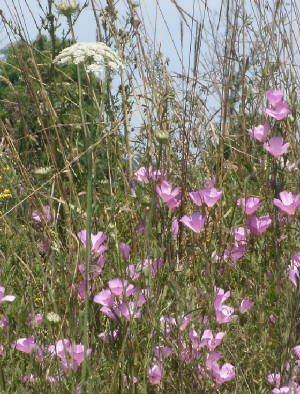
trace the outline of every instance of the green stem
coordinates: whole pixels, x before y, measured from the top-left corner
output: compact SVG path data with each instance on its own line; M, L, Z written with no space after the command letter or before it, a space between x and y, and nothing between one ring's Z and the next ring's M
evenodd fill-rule
M91 143L91 137L89 128L87 126L83 103L82 89L80 68L77 64L78 93L79 97L79 106L82 125L84 132L84 137L88 172L87 175L87 195L86 218L86 243L85 266L85 292L84 315L83 339L84 349L84 359L82 367L82 384L85 384L87 372L87 362L88 364L87 356L89 328L89 321L88 317L89 313L89 269L91 254L91 233L92 211L93 178L92 157L92 150L90 149ZM67 19L69 24L72 36L74 42L76 42L76 37L72 22L70 15Z
M88 323L89 301L89 269L91 254L91 233L92 211L92 202L93 182L92 159L92 150L89 149L91 145L90 131L87 126L86 121L85 114L83 106L82 93L81 82L80 69L77 65L78 84L79 94L79 104L81 119L83 127L85 140L85 145L87 164L87 194L86 217L86 243L85 266L85 293L84 316L84 326L83 330L84 334L84 360L82 368L82 382L86 381L87 365L87 361L88 337L89 327Z

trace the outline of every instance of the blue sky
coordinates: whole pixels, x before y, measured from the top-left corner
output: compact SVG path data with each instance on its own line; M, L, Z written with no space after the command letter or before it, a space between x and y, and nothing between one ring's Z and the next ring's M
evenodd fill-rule
M143 16L150 37L154 39L154 35L156 30L156 48L160 48L165 57L169 57L172 70L181 71L181 67L177 53L184 59L187 67L189 53L190 33L184 23L184 38L183 53L181 53L180 44L180 16L175 6L171 0L140 0L140 7L137 12ZM32 15L38 22L42 13L37 0L1 0L0 3L6 19L10 20L14 20L15 12L13 8L13 3L23 5L19 7L23 14L23 21L20 23L27 26L28 35L32 40L37 36L37 30ZM93 14L91 4L82 13L77 22L75 29L79 42L94 42L96 34L96 25ZM196 20L201 20L201 16L204 8L201 0L177 0L177 4L190 14L195 16ZM0 48L10 43L3 26L0 21ZM124 0L115 1L121 19L125 11ZM209 2L217 14L222 0L214 0ZM96 4L105 7L107 1L101 0L96 0ZM41 5L47 10L48 0L40 0ZM66 27L65 18L60 16L62 27ZM84 0L79 0L80 4L84 4ZM61 33L62 28L57 33Z

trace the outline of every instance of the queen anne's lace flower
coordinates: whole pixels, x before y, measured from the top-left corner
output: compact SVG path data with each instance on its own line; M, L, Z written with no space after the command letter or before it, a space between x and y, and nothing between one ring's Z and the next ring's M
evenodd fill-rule
M77 1L71 0L62 0L64 1L60 1L55 4L57 11L61 14L67 17L72 15L74 13L79 9L79 4Z
M61 64L74 64L87 63L87 72L101 72L102 68L102 65L108 66L112 69L117 70L120 68L125 68L121 60L117 54L113 51L105 44L101 42L97 42L95 43L78 43L74 44L69 47L62 50L60 54L54 59L54 63Z

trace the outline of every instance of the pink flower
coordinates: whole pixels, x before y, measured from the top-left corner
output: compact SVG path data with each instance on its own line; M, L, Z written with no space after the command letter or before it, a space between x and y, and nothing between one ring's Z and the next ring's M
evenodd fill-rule
M142 233L146 232L145 231L145 228L142 222L139 222L136 227L137 232Z
M129 260L130 253L130 249L129 245L128 245L125 243L121 243L120 246L120 250L122 255L125 260Z
M85 352L84 345L80 344L74 344L71 346L70 342L67 338L63 340L65 341L59 340L56 345L52 345L48 347L48 351L53 355L58 356L61 360L61 365L67 374L70 368L76 372L79 366L84 360L84 354ZM92 349L87 349L86 354L87 356L91 354Z
M195 330L191 330L189 334L192 342L193 347L199 351L202 347L207 346L209 350L209 351L213 351L221 342L225 334L226 333L222 332L217 333L215 339L211 330L205 330L201 338L201 341L199 341L199 337L200 337Z
M19 338L16 342L12 344L12 348L16 348L18 350L22 352L29 353L31 353L34 348L36 347L35 340L34 336L31 336L27 338Z
M270 102L274 109L269 108L265 108L264 111L266 114L278 120L281 120L285 118L291 111L291 110L288 106L286 101L282 100L283 96L283 93L279 90L275 90L271 89L266 92L267 99Z
M153 276L154 276L158 273L161 268L163 264L163 261L161 257L160 259L156 259L152 260L147 259L144 261L143 268L143 272L146 273L148 269L152 275Z
M4 315L0 320L0 329L3 330L7 331L7 330L9 326L9 322Z
M137 307L137 303L132 301L129 301L127 304L124 302L119 305L118 310L127 320L131 320L133 318L135 319L140 317L141 315L141 309Z
M212 187L213 188L204 189L198 192L193 192L189 193L190 196L192 200L196 205L201 206L203 202L209 207L212 207L221 197L223 193L222 191L217 191L217 189Z
M125 375L124 376L124 382L127 389L129 389L130 385L135 384L139 381L138 380L135 376L131 377L129 377Z
M250 231L245 229L244 227L239 227L235 228L231 228L230 230L230 233L234 235L235 239L235 243L236 243L239 245L246 245L247 241L247 236L249 236Z
M214 308L216 313L216 317L219 324L224 323L230 322L238 317L237 315L233 315L234 309L234 308L223 304L230 296L230 291L227 291L225 294L224 291L221 287L217 293L214 304Z
M251 137L260 141L261 142L265 142L270 127L268 123L267 122L263 125L260 125L251 129L249 129L249 133Z
M133 174L135 175L138 182L145 182L147 184L149 183L148 176L148 172L146 168L145 167L141 167Z
M278 207L283 211L290 215L294 215L295 213L296 207L299 206L300 202L300 193L296 195L294 195L290 192L286 191L282 191L281 193L280 191L280 199L282 200L277 199L273 199L273 201L274 205Z
M32 219L36 221L37 223L41 225L44 223L50 223L50 225L53 221L52 215L51 212L51 207L48 205L42 207L43 211L43 213L42 214L36 210L35 209L32 213Z
M193 213L190 217L185 215L185 216L180 219L180 223L181 222L192 230L197 233L199 233L203 227L206 220L206 216L203 217L201 213L199 212L195 212L197 213Z
M162 378L162 368L159 364L155 364L151 367L148 367L147 370L147 377L150 384L155 385L159 384Z
M174 350L170 347L166 346L155 346L154 348L154 352L156 359L160 361L160 362L169 357L169 356L173 351Z
M98 334L98 338L102 340L106 343L114 343L117 339L119 335L119 330L114 330L108 333L104 332Z
M172 239L176 239L177 237L178 232L179 228L178 222L177 218L174 218L172 222L171 228L172 238Z
M151 165L148 169L144 167L140 167L135 173L135 174L137 181L141 182L145 182L147 185L149 182L149 178L150 178L154 181L163 181L166 179L167 175L168 174L163 174L158 170L153 170L153 166Z
M254 215L248 218L247 219L247 225L251 232L257 235L259 235L261 234L268 229L268 228L272 223L272 221L268 213L268 215L258 218Z
M34 315L30 312L28 315L28 324L32 329L35 326L39 326L42 322L43 316L45 315L41 314L36 314Z
M269 374L267 378L269 383L277 387L281 386L280 385L280 381L281 377L279 373L272 373L274 374Z
M1 305L4 301L8 301L10 302L14 301L16 297L12 295L10 295L4 296L5 292L5 288L1 286L0 287L0 303Z
M104 306L110 307L113 305L114 301L114 296L111 291L110 289L105 289L96 295L95 296L93 301Z
M279 90L275 90L271 89L267 91L266 94L267 99L273 107L276 107L282 100L283 96L283 92Z
M166 181L163 181L160 186L156 186L156 191L159 196L167 205L167 206L173 210L181 204L181 196L179 192L180 192L181 188L177 186L172 192L172 184Z
M23 378L23 382L30 381L28 382L35 383L35 379L33 374L26 374Z
M128 265L126 268L126 274L132 279L130 280L136 281L138 280L141 274L141 270L139 268L132 264L133 265Z
M264 111L266 114L278 120L281 120L288 116L288 115L291 111L291 108L289 108L286 101L283 101L276 105L277 106L273 109L269 108L265 108Z
M106 240L107 236L101 231L96 234L97 235L91 234L91 251L93 251L95 256L98 256L108 249L107 246L101 244ZM80 240L83 244L85 249L86 247L86 230L81 230L77 235Z
M184 315L179 318L182 318L179 329L182 331L186 328L190 321L192 316L190 315L192 314L187 314L189 315Z
M294 347L294 351L298 359L300 360L300 345L296 345L298 346Z
M269 142L269 146L267 143L264 143L264 146L265 150L266 150L276 158L277 158L283 154L287 153L290 143L287 143L283 145L283 141L284 142L282 137L272 137Z
M129 178L129 184L130 192L131 196L135 198L136 196L134 181L132 178Z
M300 252L294 256L289 265L287 270L289 275L289 279L293 284L296 288L297 286L297 279L295 279L300 277Z
M235 367L229 363L225 363L222 367L221 370L217 362L214 362L212 366L212 373L215 378L218 385L222 384L223 383L234 379L235 377Z
M239 206L242 204L244 210L247 215L250 215L256 211L260 205L260 201L259 198L255 197L251 197L247 199L244 198L240 199L237 200L237 205Z
M241 312L239 313L244 313L253 307L255 303L251 301L243 299L240 305L239 311Z

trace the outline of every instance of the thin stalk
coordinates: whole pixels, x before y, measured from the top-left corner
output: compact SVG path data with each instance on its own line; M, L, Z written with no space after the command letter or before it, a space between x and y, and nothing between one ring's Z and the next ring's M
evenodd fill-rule
M89 322L88 317L89 313L89 269L91 254L91 236L92 214L93 181L92 151L92 149L89 149L91 145L91 138L90 131L87 125L83 104L82 87L81 81L80 66L77 64L78 93L79 97L79 106L82 125L84 132L84 139L87 164L87 189L86 212L86 236L85 271L85 292L84 315L83 339L84 349L84 359L82 369L82 382L86 382L87 368L87 354L88 344ZM68 22L74 43L76 41L76 37L71 18L69 15Z
M80 67L81 66L77 66L78 85L79 99L79 105L82 124L83 125L86 155L87 163L87 189L86 212L86 242L85 265L85 293L84 316L84 330L83 328L84 335L84 359L82 371L82 379L83 383L86 379L87 365L87 360L88 336L89 327L88 322L89 298L89 267L91 255L91 233L92 211L92 204L93 182L92 159L92 150L89 148L91 144L90 131L86 124L86 120L83 105L81 84Z

